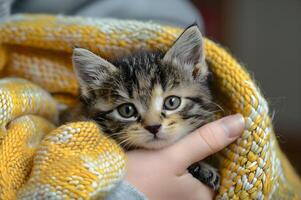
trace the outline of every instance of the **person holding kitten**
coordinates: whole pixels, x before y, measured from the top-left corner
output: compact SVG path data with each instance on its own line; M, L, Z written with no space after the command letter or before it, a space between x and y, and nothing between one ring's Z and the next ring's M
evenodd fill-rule
M244 118L239 114L229 116L208 124L196 130L192 133L178 142L164 149L154 151L140 150L136 150L128 152L128 170L124 180L105 200L119 200L123 199L132 200L207 200L214 198L214 191L196 179L187 172L186 168L195 162L201 160L210 155L215 153L224 148L231 143L241 135L244 127Z
M201 32L196 25L192 25L183 31L171 47L166 51L159 50L154 52L142 51L129 56L108 61L85 49L75 48L73 54L73 62L74 70L80 86L81 103L61 116L61 122L84 120L95 121L104 133L113 139L129 154L128 170L125 179L107 199L162 199L209 199L213 197L213 193L206 185L217 191L219 187L220 179L217 169L202 161L206 157L222 149L235 140L242 132L244 123L241 115L230 116L211 123L215 119L216 105L211 94L210 82L208 77L210 73L206 63ZM144 194L139 193L136 188Z

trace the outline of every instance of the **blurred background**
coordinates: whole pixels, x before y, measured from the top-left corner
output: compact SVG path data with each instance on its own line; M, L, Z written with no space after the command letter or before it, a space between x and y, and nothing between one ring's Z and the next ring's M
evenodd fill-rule
M98 17L109 17L125 19L151 20L166 24L185 27L195 22L199 24L202 31L206 36L222 44L248 69L261 88L263 93L269 102L277 135L283 150L284 150L297 170L301 172L301 122L301 6L301 0L229 0L225 1L220 0L108 0L21 0L12 2L12 13L26 12L39 13L49 13ZM6 10L0 7L0 14Z

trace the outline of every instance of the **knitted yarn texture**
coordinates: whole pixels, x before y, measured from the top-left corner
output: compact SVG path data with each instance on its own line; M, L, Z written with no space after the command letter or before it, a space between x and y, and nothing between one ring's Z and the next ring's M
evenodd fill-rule
M0 91L0 199L39 199L52 198L96 199L103 198L122 179L125 169L125 155L116 143L102 134L101 130L92 122L75 122L56 128L56 123L59 105L73 106L76 102L78 91L78 85L72 70L71 55L73 47L86 48L105 58L109 58L127 55L142 48L148 50L167 49L181 33L182 29L146 22L43 15L13 15L0 25L0 68L1 72ZM246 122L245 130L241 138L216 155L220 161L221 185L216 199L300 199L301 181L278 146L269 113L268 104L247 72L227 51L209 39L205 39L205 49L206 59L214 77L214 96L228 113L242 113ZM7 78L12 76L20 78Z

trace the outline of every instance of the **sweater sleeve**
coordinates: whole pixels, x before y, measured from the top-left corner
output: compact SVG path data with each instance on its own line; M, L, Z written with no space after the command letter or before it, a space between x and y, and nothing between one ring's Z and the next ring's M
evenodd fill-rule
M121 183L107 196L105 200L121 200L125 199L130 200L147 200L147 198L140 192L129 183L125 181L121 181Z
M11 5L13 1L14 0L0 0L0 21L4 19L10 15Z

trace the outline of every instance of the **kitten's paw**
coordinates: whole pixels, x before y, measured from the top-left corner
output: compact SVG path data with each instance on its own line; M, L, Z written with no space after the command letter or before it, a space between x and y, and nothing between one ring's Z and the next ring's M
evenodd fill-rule
M215 190L215 191L218 190L218 189L220 185L220 176L217 170L213 167L203 162L199 162L192 165L188 168L189 172L196 178L202 182Z

